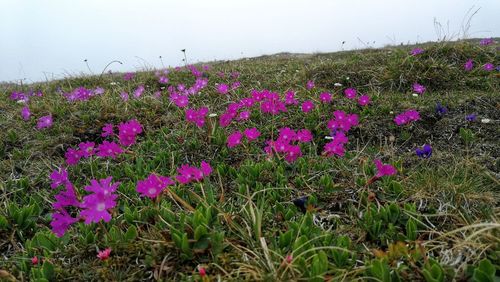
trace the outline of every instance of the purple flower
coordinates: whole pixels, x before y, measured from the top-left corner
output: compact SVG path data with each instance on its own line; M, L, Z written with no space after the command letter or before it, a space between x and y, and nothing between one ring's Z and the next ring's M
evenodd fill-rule
M394 122L398 125L403 125L408 123L414 121L420 120L420 115L418 111L411 109L410 109L398 115L394 118Z
M467 71L471 71L472 70L474 66L473 61L474 60L470 59L469 60L468 59L464 65L464 69Z
M413 86L413 91L419 94L423 94L426 90L426 89L423 85L416 83L414 83Z
M370 97L367 95L363 95L358 98L358 104L361 106L365 106L369 104L370 102Z
M101 136L104 137L112 136L114 134L113 129L114 129L114 125L110 123L106 123L102 129L102 131Z
M129 146L134 144L136 140L136 136L141 133L142 133L142 125L136 120L130 120L124 123L121 123L118 125L119 133L118 135L120 143L123 146Z
M133 94L135 98L138 98L144 93L145 89L144 85L140 85L134 90L134 94Z
M121 98L124 102L128 101L129 97L129 94L126 92L121 92L120 96Z
M485 46L490 45L494 43L494 40L491 38L485 38L481 40L479 44L482 46Z
M119 196L112 192L115 192L120 183L117 182L111 185L112 177L107 177L109 178L99 180L99 182L96 180L91 180L91 185L85 187L85 190L93 193L84 197L81 206L84 209L80 212L80 216L84 218L86 224L90 224L93 222L98 223L101 219L108 223L111 219L111 215L108 211L116 206L116 198Z
M483 67L484 70L487 71L491 71L495 69L495 66L491 63L486 63Z
M306 88L309 90L310 90L315 87L315 84L313 80L309 80L306 84Z
M81 151L80 150L76 150L72 148L70 148L65 152L66 163L70 166L78 164L83 155Z
M422 147L424 148L416 148L416 150L415 151L418 157L427 159L431 157L432 153L432 147L428 144L426 144Z
M125 73L123 77L123 78L125 81L129 81L133 79L135 75L134 73L128 72L129 73Z
M24 106L21 111L21 115L23 119L23 120L28 121L30 118L31 114L30 110L28 106Z
M53 120L51 115L47 115L39 118L37 124L37 129L39 129L50 128L53 124Z
M213 170L209 163L208 163L204 161L202 161L201 164L200 168L204 176L209 176L212 172Z
M57 237L62 237L70 226L72 224L78 221L78 219L76 218L71 217L65 209L60 209L51 214L52 220L50 224L52 228L52 232L54 232L55 233Z
M98 145L96 155L100 157L110 157L114 159L118 155L122 153L123 153L123 151L118 144L114 142L104 141L103 140L103 144Z
M171 185L176 184L169 177L159 176L154 174L150 174L147 179L138 181L137 186L137 192L141 194L141 197L148 197L152 199L157 197L162 193L164 189Z
M438 116L442 116L446 114L448 111L449 110L445 107L440 104L442 103L437 103L436 106L436 113Z
M56 201L52 204L53 208L57 210L62 209L69 206L78 207L80 206L80 202L78 200L73 186L71 183L67 182L65 185L66 190L62 190L56 195L54 197Z
M95 154L95 143L93 142L82 142L79 144L79 148L81 153L84 158L88 158Z
M295 99L295 93L291 90L285 93L285 104L288 105L296 105L298 104L298 100Z
M302 143L307 143L311 141L313 137L311 132L310 131L306 129L301 129L303 130L298 130L296 136L297 141L301 142Z
M218 93L223 94L227 94L229 90L229 86L226 84L219 84L217 87L217 89Z
M465 118L467 121L472 122L476 120L477 115L475 114L469 114L471 115L467 115Z
M68 173L66 169L62 168L59 171L55 170L50 174L51 184L51 188L54 189L62 185L69 183L68 177Z
M413 56L415 56L423 53L424 51L424 49L420 48L417 47L417 48L412 49L410 53Z

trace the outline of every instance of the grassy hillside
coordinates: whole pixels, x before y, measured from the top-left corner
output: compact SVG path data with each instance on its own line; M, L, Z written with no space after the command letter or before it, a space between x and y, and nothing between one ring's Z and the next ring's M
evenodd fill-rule
M481 45L476 41L423 44L423 54L411 55L412 46L307 55L284 54L159 71L75 77L30 85L3 85L0 96L0 278L7 280L153 280L214 281L218 280L317 281L367 280L376 281L492 281L500 263L500 157L500 99L499 44ZM396 116L410 109L418 110L420 119L399 125L394 122ZM92 191L92 181L109 177L120 185L101 195L104 184ZM116 142L117 156L105 158L106 148L97 149L104 142ZM348 129L342 127L340 111L357 115L359 122L348 120ZM112 218L92 221L88 212L94 207ZM157 197L145 197L139 191L142 187L163 189ZM64 211L65 220L74 221L65 231L53 216ZM261 136L243 137L238 145L238 133L251 128L258 130ZM312 135L310 142L303 130L299 139L290 141L291 130L307 129ZM199 167L203 161L211 165L210 169L182 171L181 165ZM414 152L427 143L433 148L431 157ZM67 170L69 179L50 180L51 173ZM186 110L207 107L207 112L186 118ZM100 197L109 197L115 195L105 206L91 206ZM130 134L129 120L136 120L142 129ZM113 123L114 135L103 136L103 127ZM269 140L280 141L285 149L268 147ZM365 93L371 101L362 107L358 99ZM415 82L425 87L423 94L414 93ZM46 115L52 118L45 129L39 120ZM375 159L396 169L375 167ZM70 185L75 194L61 198ZM473 63L471 71L463 68L469 58ZM27 106L31 116L23 118L21 112ZM159 176L171 177L172 183L160 180ZM190 98L187 106L181 108L184 97ZM490 62L496 70L483 69ZM110 255L98 252L110 248ZM342 133L349 141L342 144Z

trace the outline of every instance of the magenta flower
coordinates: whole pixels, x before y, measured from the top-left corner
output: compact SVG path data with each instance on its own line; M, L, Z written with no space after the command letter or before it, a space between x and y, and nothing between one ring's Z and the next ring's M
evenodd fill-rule
M413 86L413 91L419 94L423 94L426 90L426 89L423 85L416 83L414 83Z
M258 128L247 128L249 129L245 129L244 132L245 137L250 141L252 141L258 138L261 134L257 129Z
M207 107L203 107L198 110L192 109L187 109L185 112L185 117L188 122L196 123L197 127L201 128L204 126L205 122L206 116L208 113L208 109Z
M84 158L88 158L95 154L95 143L93 142L82 142L79 144L79 148L81 153Z
M358 104L361 106L365 106L369 104L370 102L370 98L369 96L365 94L365 95L360 96L358 99Z
M251 114L250 111L244 111L240 112L240 113L238 117L239 122L240 121L244 120L248 120L249 119Z
M188 96L184 95L180 95L178 94L172 93L169 98L175 105L181 108L188 106L189 100Z
M342 111L338 110L334 112L334 119L329 120L327 126L332 132L341 131L347 132L352 128L350 127L357 126L359 123L359 119L358 115L354 114L347 114Z
M71 166L74 165L78 164L83 155L81 151L80 150L76 150L72 148L70 148L66 151L65 155L66 163Z
M204 176L209 176L212 172L213 171L212 168L209 163L208 163L204 161L201 162L201 167L200 167L202 172Z
M326 103L330 103L332 100L332 96L331 94L327 92L322 92L324 93L321 93L319 97L321 102Z
M464 65L464 69L467 71L471 71L472 70L474 66L473 64L473 60L471 59L469 59L469 61L468 59Z
M123 151L118 144L114 142L104 141L103 140L103 144L98 145L96 155L103 158L108 157L115 159L117 155L118 155L124 152Z
M411 122L414 121L420 120L420 115L418 111L411 109L412 110L408 110L398 115L394 118L394 122L398 125L403 125Z
M423 53L424 51L424 49L420 48L417 47L417 48L412 49L410 53L413 56L415 56Z
M377 171L376 177L381 178L379 177L388 176L396 175L397 171L392 165L388 164L382 164L381 160L377 159L373 161L374 162L376 166L378 173Z
M109 123L106 123L102 129L102 131L101 136L104 137L113 136L114 134L114 125Z
M495 66L491 63L485 63L487 64L483 65L483 69L486 71L491 71L495 69Z
M310 80L309 80L306 85L306 87L309 91L310 90L315 87L315 85L314 81Z
M199 181L203 179L204 175L204 174L203 170L197 168L186 164L178 168L177 171L179 173L176 177L177 181L182 184L187 184L191 182L192 181ZM204 169L206 173L207 171L207 167L205 165Z
M171 185L175 184L169 177L159 176L154 174L150 174L145 180L138 181L137 186L137 192L141 194L141 197L148 197L152 199L157 197L162 193L164 189Z
M129 146L134 144L136 140L136 136L141 133L142 133L142 125L136 120L130 120L130 121L123 123L118 124L119 133L118 137L120 142L122 146Z
M162 84L167 84L169 81L168 77L164 76L161 76L159 79L159 83Z
M285 93L285 104L288 105L297 105L299 103L298 100L295 99L295 93L291 90Z
M37 129L39 129L50 128L53 124L53 120L51 115L47 115L39 118L37 124Z
M297 158L302 156L302 152L301 151L300 146L296 145L289 145L286 150L285 153L285 160L290 163L294 162Z
M241 144L241 140L243 136L240 131L236 131L229 135L227 139L227 146L230 148L232 148L240 144Z
M357 98L356 97L357 93L356 89L352 88L348 88L344 90L344 94L346 98L351 99Z
M301 107L303 112L306 113L310 112L314 107L314 103L311 100L307 100L303 102Z
M306 129L301 129L303 130L298 130L296 136L297 141L298 141L302 143L306 143L311 142L313 137L311 132L310 131Z
M30 110L28 106L24 106L21 111L21 115L23 119L23 120L28 121L30 119L31 115L31 114Z
M288 144L288 143L296 140L297 134L294 130L288 127L283 128L279 129L279 133L278 140L283 141Z
M66 182L65 185L65 190L62 190L57 194L54 197L56 201L52 204L52 207L57 210L61 210L65 207L73 206L74 207L78 207L80 206L80 202L78 200L73 186L70 182Z
M226 84L219 84L218 86L217 84L217 89L218 93L223 94L227 94L229 90L229 86Z
M65 209L60 209L51 214L52 220L50 224L52 228L52 232L56 234L57 237L62 237L72 224L78 221L78 219L76 218L71 217Z
M324 145L323 154L327 156L331 156L336 155L340 157L344 157L345 151L344 145L348 143L348 139L344 132L340 131L333 136L333 140Z
M59 171L55 170L50 174L51 184L51 188L54 189L62 185L69 183L68 177L68 173L66 169L62 168Z
M93 193L84 197L81 206L84 209L80 212L80 216L84 218L86 224L90 224L93 222L98 223L101 219L108 223L111 219L111 215L108 211L116 206L116 199L119 195L112 193L116 191L120 183L118 182L111 184L112 176L98 181L96 180L91 180L91 185L85 186L85 190Z

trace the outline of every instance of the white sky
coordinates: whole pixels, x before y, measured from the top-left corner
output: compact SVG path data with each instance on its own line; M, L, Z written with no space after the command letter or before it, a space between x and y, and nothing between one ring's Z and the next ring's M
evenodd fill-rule
M109 68L115 71L136 70L146 65L161 68L160 55L165 66L183 65L181 49L187 49L188 62L207 61L218 59L231 59L283 52L324 52L340 50L342 41L346 41L344 49L361 48L365 47L361 40L375 47L403 42L423 42L437 39L433 21L434 17L445 26L449 21L449 34L459 33L464 17L471 7L482 8L471 21L470 37L490 37L500 36L500 0L264 0L40 0L0 0L0 81L9 81L23 79L27 82L45 79L44 73L50 78L90 71L82 60L87 59L93 73L100 73L106 64L113 60L121 60L124 65L114 64Z

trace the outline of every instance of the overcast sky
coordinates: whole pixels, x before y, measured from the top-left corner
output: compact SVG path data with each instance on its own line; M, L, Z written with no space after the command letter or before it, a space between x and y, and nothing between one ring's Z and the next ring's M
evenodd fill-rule
M119 59L124 65L114 64L109 68L114 71L138 70L146 65L161 68L160 55L165 66L183 65L181 49L187 49L188 62L209 61L216 59L231 59L283 52L324 52L389 44L424 42L438 39L434 26L434 17L443 24L444 34L453 35L460 33L467 11L472 7L481 8L471 21L469 37L491 37L500 36L500 0L311 0L76 0L0 0L0 81L9 81L23 79L27 82L61 77L67 74L90 73L83 59L87 59L93 73L100 73L108 62Z

